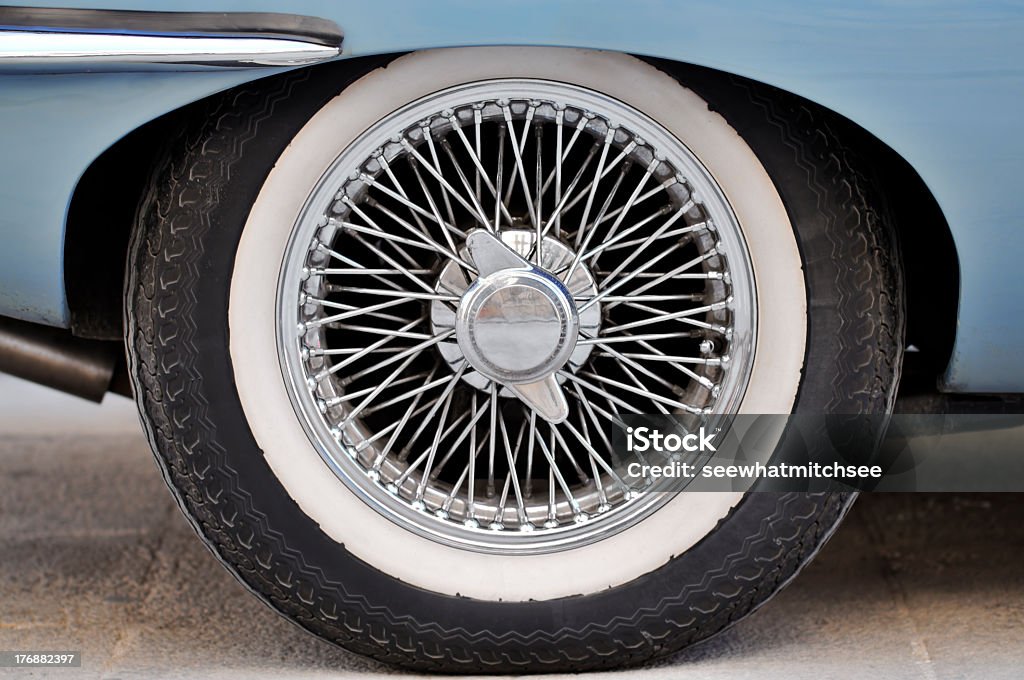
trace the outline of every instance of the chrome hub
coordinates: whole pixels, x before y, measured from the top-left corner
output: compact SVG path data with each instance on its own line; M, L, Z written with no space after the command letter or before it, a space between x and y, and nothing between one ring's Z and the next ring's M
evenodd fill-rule
M438 278L436 291L462 294L456 308L436 300L431 307L432 328L436 333L455 328L454 342L441 343L438 349L454 372L466 361L472 369L462 373L463 380L481 390L489 390L493 380L500 386L499 394L506 397L518 396L529 405L537 406L528 395L534 392L553 398L559 409L537 412L551 422L559 422L563 400L553 385L564 383L566 378L557 374L560 369L574 371L586 362L594 345L576 343L580 337L595 337L600 330L601 308L599 302L580 312L574 299L593 297L598 290L593 275L585 265L571 266L577 255L560 240L546 235L540 253L535 253L536 234L526 229L507 229L495 237L481 229L470 233L461 252L462 258L474 261L476 275L449 261ZM548 379L552 386L529 386ZM540 259L540 266L527 258ZM560 277L570 272L566 283Z
M570 294L562 283L541 269L511 268L501 270L477 279L463 295L456 321L456 339L467 361L480 373L489 379L505 383L530 383L553 373L565 364L575 348L579 323L577 311Z

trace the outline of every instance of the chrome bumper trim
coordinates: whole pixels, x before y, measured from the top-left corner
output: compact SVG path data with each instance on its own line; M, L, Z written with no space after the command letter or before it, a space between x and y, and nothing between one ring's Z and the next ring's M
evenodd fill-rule
M334 58L340 54L340 46L330 46L291 38L243 36L154 35L26 30L0 30L0 67L38 67L49 71L69 67L73 70L112 70L104 67L131 67L141 65L167 65L227 67L277 67L307 65Z

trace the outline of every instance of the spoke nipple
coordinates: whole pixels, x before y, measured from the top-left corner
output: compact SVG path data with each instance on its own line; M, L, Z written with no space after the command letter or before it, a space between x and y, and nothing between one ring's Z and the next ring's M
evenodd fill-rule
M492 522L488 525L488 528L494 531L503 531L505 528L501 522L496 521Z
M301 279L304 281L309 279L311 275L311 269L307 266L302 268L301 273Z
M317 387L317 381L315 377L309 377L306 381L307 388L311 391L315 391Z
M440 508L434 511L434 515L440 519L445 520L449 519L450 515L444 508Z
M716 385L711 388L711 396L715 398L719 397L721 393L721 387L718 385Z
M545 521L543 525L546 528L551 529L559 527L559 523L556 519L552 518Z
M608 503L603 503L598 506L597 510L599 514L604 513L610 511L612 506Z
M527 521L519 525L519 532L527 533L534 532L536 529L535 525Z
M300 322L297 326L297 331L299 336L301 336L305 334L307 330L307 324L303 322Z
M311 356L311 352L308 346L303 346L300 351L300 356L303 361L308 361Z
M479 523L476 519L472 518L467 518L463 523L464 526L471 529L476 529L480 527Z
M724 367L726 367L731 361L731 357L728 355L722 355L719 359L720 364Z
M588 521L590 517L586 513L582 512L578 512L573 516L574 523L578 524L582 524Z
M322 414L326 414L329 407L327 401L322 399L318 399L317 402L318 409Z
M424 511L426 507L422 499L418 498L410 503L410 507L411 507L415 510L420 511Z
M342 437L342 433L340 429L336 427L332 427L330 430L332 437L336 440L340 441Z
M366 471L366 474L369 479L377 483L380 479L380 474L378 470L374 468Z
M393 483L388 483L385 487L387 491L393 495L397 496L399 493L399 489L396 484L392 482Z

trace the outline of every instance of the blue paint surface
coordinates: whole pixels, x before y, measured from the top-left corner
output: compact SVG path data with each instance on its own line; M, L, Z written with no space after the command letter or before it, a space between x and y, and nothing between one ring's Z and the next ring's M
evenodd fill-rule
M1024 194L1019 186L1024 175L1024 39L1024 5L1017 2L950 0L868 0L856 3L734 0L669 2L532 0L502 3L471 0L191 0L83 2L79 0L22 1L18 4L119 9L292 12L334 19L344 30L346 56L460 45L501 44L580 46L656 56L712 67L766 82L811 99L852 119L895 149L916 169L936 197L950 224L961 261L961 300L956 347L945 381L950 389L964 391L1024 391L1024 361L1015 360L1024 346ZM86 166L109 145L142 122L205 95L267 73L237 72L0 76L0 312L57 325L68 323L61 266L64 218L71 191Z

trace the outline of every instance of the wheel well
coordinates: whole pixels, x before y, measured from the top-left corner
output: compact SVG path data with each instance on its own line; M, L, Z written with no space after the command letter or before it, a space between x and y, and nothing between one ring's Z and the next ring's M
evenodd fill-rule
M123 341L124 334L122 314L123 290L128 242L137 209L154 166L165 151L164 140L168 139L174 126L182 124L191 107L186 107L149 122L122 138L93 161L79 180L69 206L64 245L64 277L72 331L77 336L94 339Z
M875 168L879 183L886 195L897 229L905 272L907 309L907 343L909 351L905 354L903 376L900 387L901 397L914 393L937 391L937 382L944 373L951 357L956 334L960 285L960 264L950 228L938 203L919 175L908 162L891 148L866 131L848 121L849 133Z
M65 237L65 280L73 333L85 337L114 340L123 338L122 301L126 249L135 213L154 164L164 151L163 141L201 105L201 101L160 117L129 133L93 161L78 183L70 205ZM893 149L849 119L804 99L802 103L826 112L842 135L866 158L887 197L901 243L907 286L907 343L917 350L906 354L904 389L930 391L948 363L955 335L959 287L959 264L953 240L943 212L917 172ZM741 82L763 88L770 87L710 69L649 58L650 63L671 73L686 85L690 79L705 83Z

